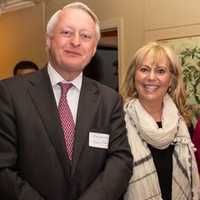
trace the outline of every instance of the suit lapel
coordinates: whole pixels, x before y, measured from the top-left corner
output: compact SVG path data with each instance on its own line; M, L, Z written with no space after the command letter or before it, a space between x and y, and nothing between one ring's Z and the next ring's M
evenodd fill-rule
M76 126L75 133L75 137L73 153L72 172L72 177L75 172L76 167L83 147L85 146L83 145L88 145L88 133L89 133L92 122L93 122L95 113L98 106L99 98L98 99L99 95L98 89L93 82L88 79L84 77L81 91L79 100L79 104L78 108Z
M71 164L66 154L65 146L64 141L62 129L60 123L56 104L54 96L49 77L47 71L47 69L40 71L41 75L38 79L38 77L33 77L36 79L31 79L30 81L32 85L29 89L30 94L33 101L37 109L44 124L47 133L56 151L63 168L64 169L65 177L70 177L70 166Z

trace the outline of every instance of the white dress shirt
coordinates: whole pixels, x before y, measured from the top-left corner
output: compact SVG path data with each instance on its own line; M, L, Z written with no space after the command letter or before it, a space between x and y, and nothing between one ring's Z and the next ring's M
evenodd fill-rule
M62 76L52 67L50 63L48 63L48 65L47 69L50 79L57 106L58 106L61 95L61 88L58 84L59 82L66 83L72 83L73 85L69 90L66 96L70 109L71 110L74 121L76 123L77 112L79 99L81 87L82 85L83 73L79 73L81 74L75 79L71 81L68 81L64 80Z

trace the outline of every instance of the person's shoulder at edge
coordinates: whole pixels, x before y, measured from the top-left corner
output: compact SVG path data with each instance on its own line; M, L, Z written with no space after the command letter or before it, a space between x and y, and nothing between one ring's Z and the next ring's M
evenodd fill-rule
M12 87L15 88L17 87L19 83L22 83L22 85L25 84L26 81L29 80L33 80L41 75L41 70L39 70L33 73L29 73L25 74L22 76L16 76L5 78L0 80L0 83L3 83Z

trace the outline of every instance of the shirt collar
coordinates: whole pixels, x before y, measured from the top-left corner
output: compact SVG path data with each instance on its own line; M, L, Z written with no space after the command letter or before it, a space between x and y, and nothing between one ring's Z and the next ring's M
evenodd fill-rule
M74 80L70 81L63 80L65 79L54 69L50 63L48 63L47 69L50 79L51 83L53 88L57 87L57 86L59 82L68 83L72 83L74 87L75 86L79 91L81 88L83 76L83 73L81 72Z

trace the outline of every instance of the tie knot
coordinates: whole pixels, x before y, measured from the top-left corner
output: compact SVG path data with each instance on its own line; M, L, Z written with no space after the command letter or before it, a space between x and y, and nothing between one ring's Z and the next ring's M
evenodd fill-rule
M74 84L70 83L64 83L60 82L58 83L61 88L61 94L65 96L66 96L66 95L68 91L72 86Z

